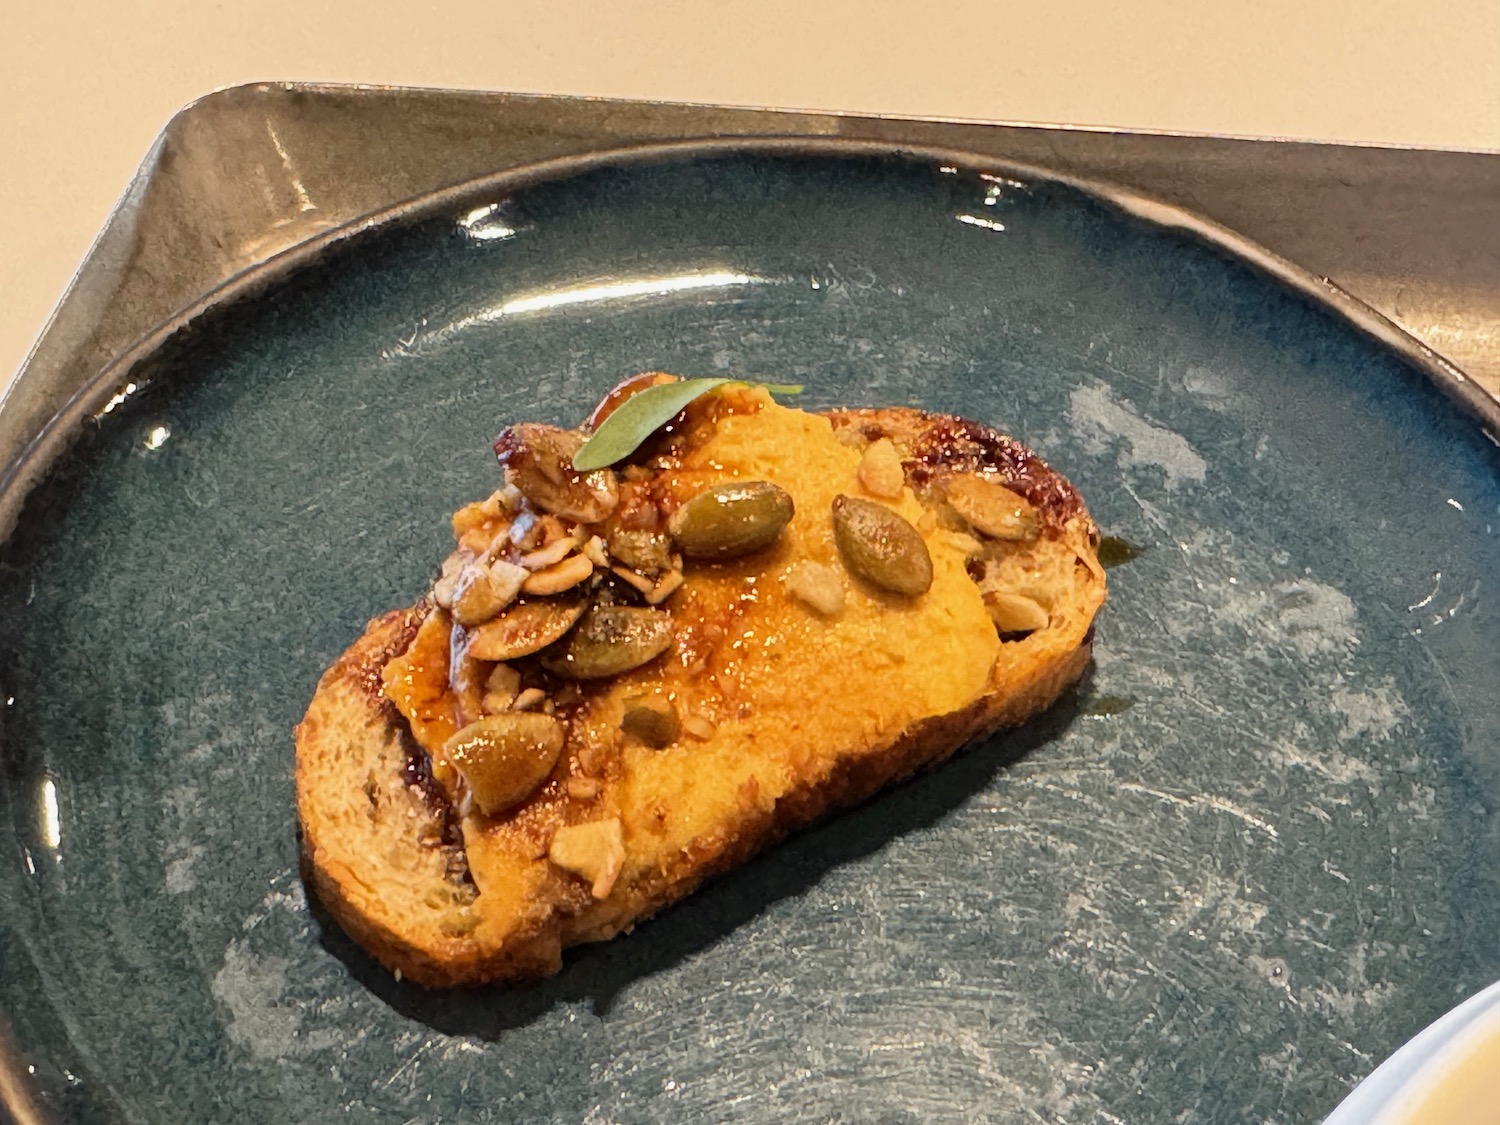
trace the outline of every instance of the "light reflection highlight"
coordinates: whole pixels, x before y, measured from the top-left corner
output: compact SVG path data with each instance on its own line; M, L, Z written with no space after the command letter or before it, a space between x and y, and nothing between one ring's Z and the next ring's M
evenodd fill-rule
M149 431L144 441L144 445L147 450L152 451L160 449L171 436L171 428L163 424L158 424Z
M513 299L492 310L488 317L502 317L579 304L593 303L647 296L659 296L691 290L761 284L767 279L748 274L725 272L711 272L626 281L579 287Z
M96 415L96 417L102 417L112 412L126 401L128 397L139 389L138 385L134 382L128 382L115 393L106 403Z
M1003 223L969 214L960 214L955 216L958 222L999 232L1004 232L1006 228Z
M61 834L60 819L56 785L52 779L48 778L43 781L41 789L40 809L41 813L43 842L50 849L55 850L60 846Z
M482 241L494 241L512 238L518 233L517 229L508 224L501 215L502 203L497 202L478 207L465 214L460 220L459 225L469 237Z
M523 295L453 321L439 328L426 332L384 355L414 355L445 346L467 329L517 316L545 312L564 307L671 295L684 292L768 284L773 278L725 270L709 270L668 276L605 282L553 289Z
M979 173L979 179L995 185L991 190L996 190L1000 187L1007 187L1020 190L1028 190L1028 185L1022 181L989 173Z

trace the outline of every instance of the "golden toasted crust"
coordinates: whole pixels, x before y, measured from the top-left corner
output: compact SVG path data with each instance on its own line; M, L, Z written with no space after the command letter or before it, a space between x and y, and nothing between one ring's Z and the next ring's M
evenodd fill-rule
M436 987L544 975L558 969L563 947L612 937L827 812L864 801L889 784L943 760L964 744L1026 721L1050 706L1084 672L1091 655L1092 619L1104 599L1104 580L1093 554L1097 536L1073 487L1022 447L981 426L950 417L898 410L836 412L828 416L840 438L858 445L889 436L902 453L908 478L918 491L942 471L985 472L1023 495L1043 513L1045 539L1077 572L1067 604L1053 607L1053 624L1020 643L1002 645L985 691L960 710L923 719L867 745L845 747L794 777L773 801L748 792L735 811L660 862L627 870L604 899L595 900L572 878L554 871L543 877L516 870L532 881L519 911L509 905L505 926L496 930L468 873L456 818L426 773L425 756L380 690L380 668L405 649L429 607L426 603L378 618L322 679L297 733L297 785L306 878L337 921L378 960L405 977Z

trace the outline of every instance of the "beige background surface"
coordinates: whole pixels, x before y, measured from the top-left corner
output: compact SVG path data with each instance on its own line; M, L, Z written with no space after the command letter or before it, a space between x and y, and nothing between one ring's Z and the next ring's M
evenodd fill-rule
M307 4L284 0L0 0L0 244L5 300L0 303L0 387L10 380L155 134L178 108L212 89L249 81L284 79L481 88L928 116L1474 148L1500 148L1500 0L1264 0L1244 5L1212 0L1060 0L1022 5L972 0L833 0L829 2L688 0L500 0L425 4L344 0Z

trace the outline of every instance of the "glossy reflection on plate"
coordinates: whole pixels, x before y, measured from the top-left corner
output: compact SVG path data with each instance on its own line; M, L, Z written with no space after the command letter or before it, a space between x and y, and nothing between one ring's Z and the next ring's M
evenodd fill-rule
M0 559L3 728L0 996L42 1101L64 1120L686 1120L1298 1121L1318 1118L1420 1027L1500 974L1496 650L1500 642L1500 473L1480 429L1403 361L1225 253L1122 216L1067 187L894 160L731 156L604 170L509 191L478 191L411 225L379 229L179 335L132 372L34 497ZM489 439L518 418L576 424L605 387L646 368L806 384L806 406L915 404L989 421L1035 447L1080 487L1105 530L1123 541L1088 683L1046 717L778 848L621 940L571 954L560 976L533 986L443 995L391 981L309 904L297 873L290 734L320 673L373 614L414 600L447 548L447 512L497 485Z

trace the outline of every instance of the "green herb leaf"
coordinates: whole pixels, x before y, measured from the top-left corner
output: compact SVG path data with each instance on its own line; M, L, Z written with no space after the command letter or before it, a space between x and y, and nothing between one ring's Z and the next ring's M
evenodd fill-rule
M592 471L612 465L634 452L649 436L697 398L724 385L744 381L724 378L703 378L659 384L637 392L607 416L574 456L573 467L580 472ZM762 384L772 393L797 394L803 390L801 385Z

